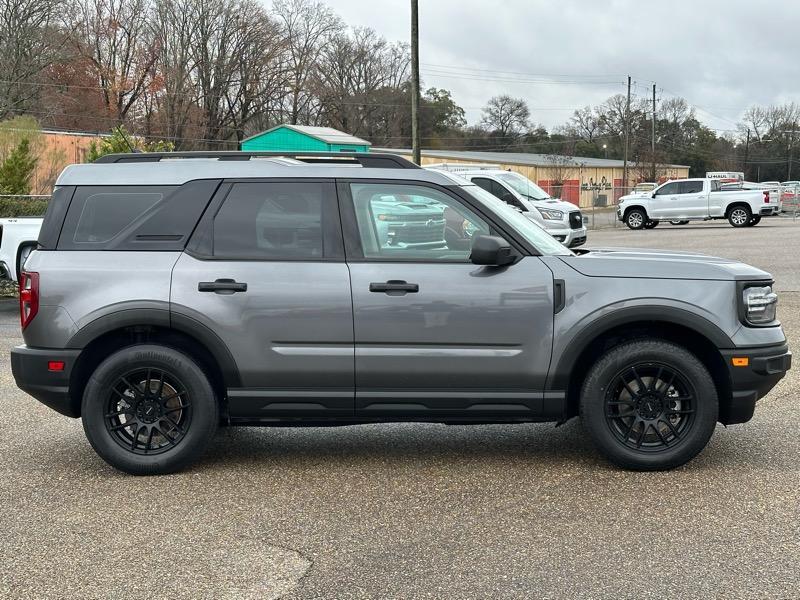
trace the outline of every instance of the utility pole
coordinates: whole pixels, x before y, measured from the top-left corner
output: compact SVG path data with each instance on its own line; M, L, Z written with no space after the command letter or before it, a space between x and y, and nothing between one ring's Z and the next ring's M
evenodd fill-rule
M421 156L419 122L420 86L419 69L419 41L418 18L418 0L411 0L411 54L412 88L411 116L412 128L412 160L417 164L421 164Z
M654 82L652 89L652 138L651 142L652 162L652 176L651 181L656 182L656 106L656 85Z
M627 194L628 178L628 161L629 139L629 126L630 110L631 88L631 76L628 76L627 81L627 99L624 120L624 144L623 167L622 191L623 195Z
M792 162L792 157L795 138L796 129L796 125L797 124L793 123L791 133L791 141L788 147L787 168L787 175L786 180L791 180Z
M745 148L743 168L744 174L746 181L748 178L748 168L747 164L748 164L749 151L750 135L750 130L748 126L746 133L746 143Z

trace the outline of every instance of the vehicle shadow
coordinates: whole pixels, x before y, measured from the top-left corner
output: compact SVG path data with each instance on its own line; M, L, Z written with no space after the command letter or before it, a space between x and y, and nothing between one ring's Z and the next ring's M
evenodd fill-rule
M595 461L593 447L577 420L573 420L557 429L551 424L475 425L447 425L427 423L401 423L358 425L337 427L230 427L221 429L205 456L198 464L201 469L205 466L265 461L296 465L319 459L342 459L348 462L414 462L471 461L475 459L495 459L546 462Z

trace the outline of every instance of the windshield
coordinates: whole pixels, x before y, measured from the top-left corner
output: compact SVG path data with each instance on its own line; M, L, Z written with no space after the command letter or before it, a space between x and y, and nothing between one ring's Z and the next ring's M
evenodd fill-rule
M551 197L540 187L525 177L515 172L505 172L496 176L507 184L518 193L527 198L535 200L546 200Z
M512 207L485 190L475 185L466 185L462 187L493 212L499 214L514 230L531 244L543 255L572 255L572 252L565 247L537 224Z

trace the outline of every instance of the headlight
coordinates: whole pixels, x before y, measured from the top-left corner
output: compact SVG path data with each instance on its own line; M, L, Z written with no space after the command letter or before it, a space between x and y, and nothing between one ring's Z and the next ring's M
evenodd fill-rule
M744 313L744 317L747 323L755 325L760 325L772 323L776 318L777 295L773 292L771 284L764 286L755 286L745 287L742 291L742 298Z
M552 220L561 221L563 218L564 212L557 210L537 208L538 213L539 212L543 219L548 220Z

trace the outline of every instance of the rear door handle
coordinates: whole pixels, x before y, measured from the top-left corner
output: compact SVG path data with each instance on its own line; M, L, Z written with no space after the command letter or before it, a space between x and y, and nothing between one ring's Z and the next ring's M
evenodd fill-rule
M239 292L247 292L247 283L241 282L237 282L233 279L218 279L213 282L198 282L198 292L212 292L220 294L227 295Z
M419 285L414 283L408 283L402 280L390 280L384 283L375 282L369 284L369 292L385 293L389 295L404 295L407 293L417 293L419 290Z

